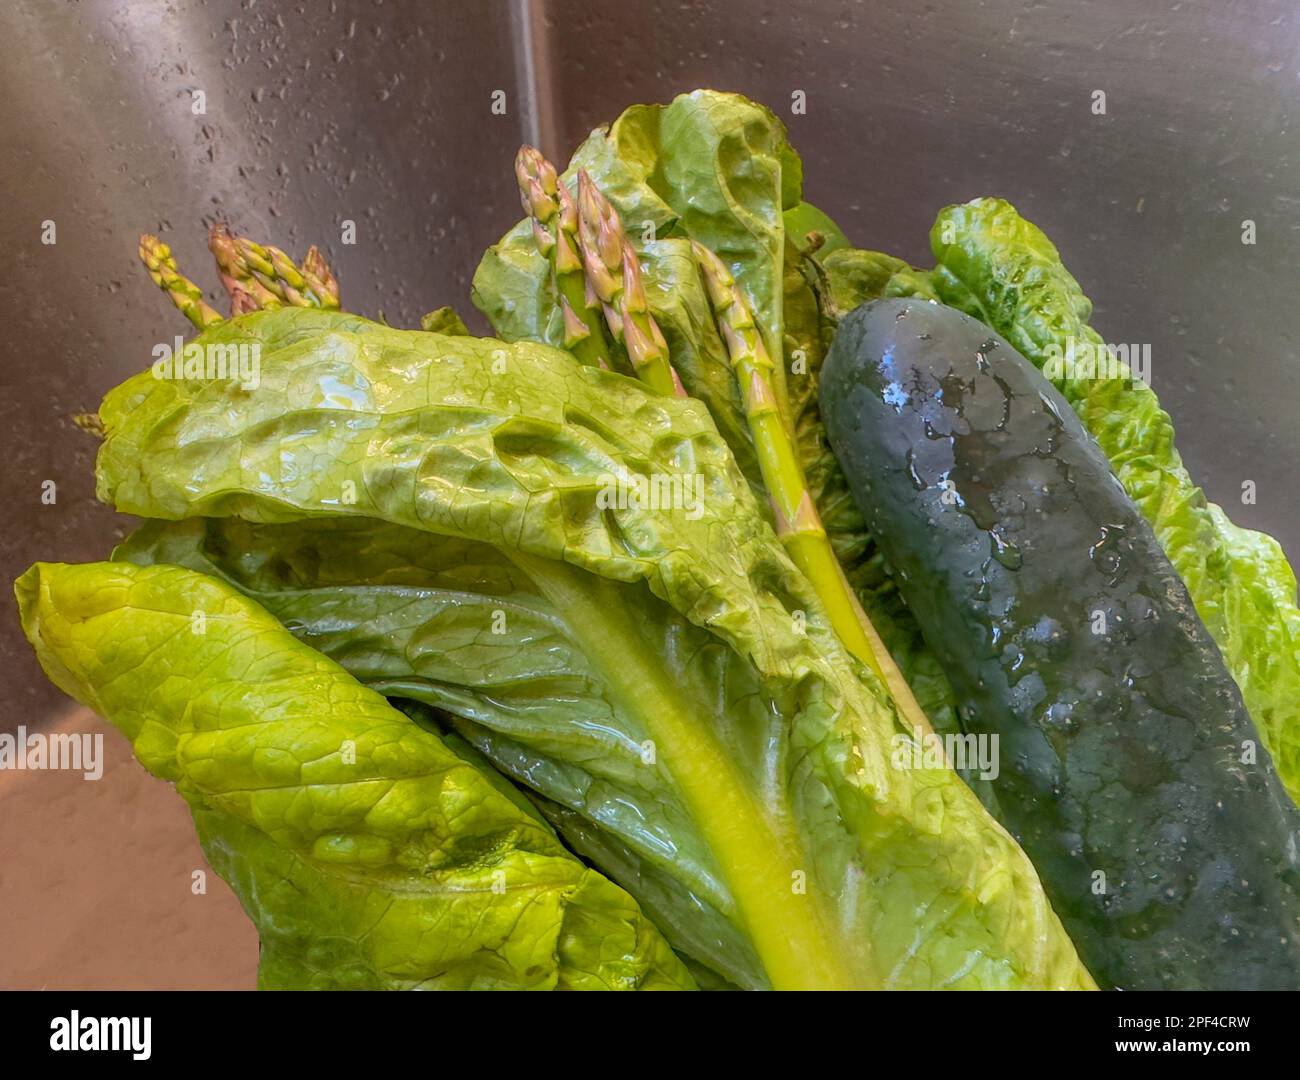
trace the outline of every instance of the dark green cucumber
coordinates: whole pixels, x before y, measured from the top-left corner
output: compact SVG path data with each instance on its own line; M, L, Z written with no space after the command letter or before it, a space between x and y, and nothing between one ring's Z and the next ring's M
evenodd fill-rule
M821 374L821 407L830 441L866 520L929 644L947 669L970 733L999 736L1001 773L994 786L1003 821L1033 860L1056 909L1098 983L1123 988L1300 988L1300 814L1285 794L1216 646L1194 611L1186 587L1068 403L1029 362L983 324L949 307L908 298L865 303L842 322Z

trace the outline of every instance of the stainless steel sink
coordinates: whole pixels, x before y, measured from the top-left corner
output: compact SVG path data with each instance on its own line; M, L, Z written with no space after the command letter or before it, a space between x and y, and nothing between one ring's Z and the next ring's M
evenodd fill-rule
M11 0L0 13L4 44L0 234L9 269L0 278L5 534L0 570L10 580L32 561L102 558L128 524L93 501L93 440L71 422L111 386L148 363L151 346L188 329L137 265L139 233L160 231L191 275L215 286L204 243L208 223L222 219L297 253L318 242L341 278L345 306L402 325L447 302L469 317L468 282L481 251L519 216L511 156L525 139L564 159L588 129L630 105L705 85L742 91L781 113L804 160L807 197L831 213L856 243L926 263L928 228L940 206L987 193L1007 197L1050 234L1096 304L1095 323L1108 341L1150 344L1154 386L1171 414L1189 470L1238 522L1269 531L1300 558L1296 240L1300 240L1300 8L1287 0L863 2L594 5L572 1L291 5L242 1ZM119 744L103 781L60 787L45 775L0 774L0 906L23 917L0 920L0 985L242 985L252 978L256 938L212 874L206 896L187 892L201 861L178 800L134 765ZM0 622L5 727L95 724L48 685L20 634L11 607ZM191 898L160 925L155 898L166 887ZM89 959L95 932L125 943L100 964ZM790 112L794 91L806 92L806 115ZM343 222L356 222L356 244L341 243ZM1244 481L1255 481L1257 502L1242 505ZM505 92L505 115L493 113L493 92ZM1242 243L1245 220L1254 222L1257 243Z

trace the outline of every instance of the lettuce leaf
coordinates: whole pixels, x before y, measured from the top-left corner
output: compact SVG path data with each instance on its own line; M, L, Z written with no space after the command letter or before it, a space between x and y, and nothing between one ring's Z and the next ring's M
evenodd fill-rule
M1121 483L1153 527L1162 547L1186 583L1200 616L1220 649L1292 799L1300 800L1300 617L1295 576L1277 542L1267 535L1237 527L1191 480L1174 445L1173 423L1148 384L1133 378L1098 378L1050 368L1046 371L1106 453ZM1088 323L1092 307L1049 239L1004 200L984 198L942 210L930 234L937 265L930 276L941 300L986 322L1040 368L1071 345L1101 346L1104 340Z
M548 814L573 848L586 857L599 844L601 859L616 857L627 866L618 877L636 880L638 898L681 951L743 987L763 987L767 980L748 940L727 916L731 908L721 870L674 788L641 758L651 733L575 643L566 618L516 564L490 545L365 519L306 521L282 525L257 525L237 519L199 519L143 525L113 555L118 560L179 565L219 578L256 600L305 643L335 660L361 681L389 697L415 700L451 713L456 731L508 775L548 797ZM663 636L708 638L648 596L639 615L647 623L663 621ZM683 686L696 677L689 663L679 663L672 675Z
M100 495L124 512L160 519L235 517L263 525L361 520L490 547L495 561L467 572L466 592L540 599L538 636L516 644L513 682L539 699L581 685L608 730L579 731L549 706L528 712L472 712L487 697L473 673L445 692L440 619L420 618L400 656L363 660L396 675L391 693L418 691L471 724L461 729L500 767L580 819L610 860L604 868L649 908L662 909L666 882L706 897L757 958L764 986L1091 987L1024 854L949 769L894 768L890 761L900 725L886 694L840 647L811 588L789 562L705 408L697 401L661 397L631 378L586 367L548 346L397 331L336 313L286 308L242 317L204 331L200 344L245 342L261 348L261 384L255 392L226 381L165 382L144 373L110 393L100 412L107 434L98 465ZM681 868L669 852L649 879L633 879L648 847L630 826L602 818L563 787L586 769L684 847ZM613 475L696 479L705 497L695 504L601 501ZM376 560L344 588L367 594L376 575L409 573L372 539L361 544ZM334 653L349 664L405 639L366 630ZM285 568L337 565L307 549ZM717 973L739 986L754 981L739 965ZM672 943L689 954L692 945L667 927ZM720 948L703 966L740 954ZM505 562L527 579L505 581ZM447 630L465 648L465 625ZM459 565L443 551L436 566Z
M817 207L805 201L801 201L785 210L783 217L786 237L801 249L810 246L810 235L815 231L821 239L816 249L823 258L838 250L850 247L850 243L836 222Z
M212 578L174 567L103 563L77 566L39 563L20 578L16 587L23 628L52 681L119 727L148 771L173 783L190 805L205 853L216 870L231 883L262 938L259 984L264 988L375 988L685 989L695 985L688 972L628 895L568 853L536 812L467 748L419 728L327 658L303 645L257 605Z

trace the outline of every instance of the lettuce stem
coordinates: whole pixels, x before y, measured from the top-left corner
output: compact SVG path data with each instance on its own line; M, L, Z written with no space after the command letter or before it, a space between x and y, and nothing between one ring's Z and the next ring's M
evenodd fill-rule
M502 552L524 570L565 617L586 656L652 735L656 753L677 782L718 863L741 918L774 989L859 989L879 986L879 979L851 955L855 951L834 940L823 901L817 896L811 867L793 842L773 828L761 804L701 718L673 689L675 683L648 652L613 583L568 565L502 547ZM807 893L796 891L795 882L807 881Z

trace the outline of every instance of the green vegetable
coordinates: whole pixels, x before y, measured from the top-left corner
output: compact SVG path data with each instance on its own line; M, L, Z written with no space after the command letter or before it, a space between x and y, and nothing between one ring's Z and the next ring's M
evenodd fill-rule
M444 306L427 313L421 317L420 323L421 329L427 332L453 336L468 336L470 332L468 328L457 312L451 306Z
M1219 646L1292 799L1300 799L1300 612L1296 605L1296 579L1277 542L1263 534L1239 528L1193 484L1174 445L1172 422L1147 383L1129 378L1097 378L1064 369L1051 378L1104 451L1122 484L1153 528L1163 548L1187 586L1202 620ZM1040 368L1071 346L1102 346L1102 337L1088 325L1091 305L1045 235L1001 199L979 199L941 211L930 236L937 264L931 278L942 301L980 318Z
M530 215L532 237L539 256L546 260L553 303L559 312L562 336L559 343L585 363L604 368L610 367L597 298L588 292L579 250L579 221L577 207L567 185L559 183L554 167L536 148L525 146L517 154L515 168L525 212Z
M419 700L449 712L459 733L514 778L546 793L564 837L582 854L598 844L603 858L616 851L647 910L657 895L655 921L688 954L743 986L764 986L767 980L748 941L726 914L732 906L719 881L722 873L672 786L646 757L650 733L621 696L622 691L601 674L578 644L565 616L515 563L494 546L363 519L331 519L259 526L236 519L191 519L173 523L151 522L132 535L113 557L136 562L178 564L222 579L257 600L303 640L387 696ZM647 597L643 609L647 624L660 625L666 663L674 663L670 640L696 641L706 656L714 655L704 634ZM692 663L680 663L671 676L679 684L701 683ZM742 665L735 663L734 679L748 677Z
M589 292L599 302L612 337L626 349L633 371L645 382L663 393L685 396L685 391L670 362L667 345L647 304L638 257L626 236L617 212L585 171L580 169L577 175L578 188L577 203L579 244Z
M101 563L76 566L40 563L23 575L16 587L23 627L50 679L119 727L149 771L175 784L190 806L209 862L232 884L262 937L259 983L263 988L461 988L684 989L694 981L628 895L568 853L540 817L460 740L422 730L333 662L299 642L261 608L215 580L180 568Z
M261 245L247 237L237 236L226 225L214 224L209 233L209 247L216 261L222 281L231 299L232 313L236 315L250 311L276 307L284 304L337 310L340 306L338 282L319 251L314 245L308 250L300 269L279 247Z
M755 449L770 498L776 534L824 603L836 633L848 652L865 665L884 683L907 727L927 733L931 725L853 593L824 528L804 475L799 447L787 419L780 413L774 388L773 367L744 296L722 260L700 244L693 242L697 261L731 357Z
M648 881L619 880L656 911L704 880L720 914L760 964L762 986L1090 986L1026 859L949 769L897 770L889 764L900 725L884 690L842 651L813 589L789 562L704 408L541 346L390 330L351 316L288 307L216 325L200 341L261 344L261 384L254 394L231 382L164 382L143 374L111 393L100 410L108 435L99 459L99 493L123 511L161 519L234 516L266 524L356 519L487 546L526 580L610 718L604 730L560 723L541 643L521 642L519 688L547 701L512 731L484 733L478 742L499 768L520 775L546 798L573 812L615 854L606 870L619 879L645 859L656 866ZM697 862L676 866L671 843L651 851L642 836L585 813L562 785L588 768ZM600 505L611 474L698 479L705 498L691 505ZM485 732L493 717L474 715L480 691L472 685L426 696ZM423 620L433 646L401 650L411 670L402 695L431 682L423 658L441 651L437 620ZM351 587L361 598L372 595L366 580L401 567L380 549ZM498 571L475 566L461 590L480 596ZM718 974L737 985L755 985L742 961ZM268 563L294 573L313 564L309 549L300 560ZM363 657L384 636L365 633L355 654ZM331 555L316 566L354 566Z
M633 373L661 392L685 397L685 391L669 359L668 345L647 305L639 258L624 232L619 215L585 171L576 171L576 197L558 178L554 166L532 146L520 149L515 166L524 208L531 216L533 237L539 254L547 258L552 295L561 316L563 346L584 362L609 367L609 352L602 327L602 319L614 341L623 348Z
M960 694L969 730L1000 739L1002 769L995 786L1002 819L1029 853L1088 967L1104 985L1133 989L1284 989L1300 983L1300 820L1255 735L1237 688L1150 527L1113 477L1108 462L1059 394L1030 363L981 322L945 306L909 299L882 299L862 306L842 322L824 369L821 395L828 431L874 537L898 573L900 589Z
M221 320L223 316L203 300L203 292L197 285L179 273L176 263L168 245L152 235L146 234L141 236L139 246L139 255L155 284L165 292L175 307L179 310L200 330Z
M808 247L810 234L815 233L821 238L816 250L824 258L837 250L849 247L849 242L837 224L825 213L813 205L801 201L784 212L784 226L786 235L792 239L800 249Z
M833 320L837 321L866 301L880 297L903 296L919 296L926 299L938 299L927 272L916 270L904 261L880 252L844 248L827 255L824 260L824 303Z

